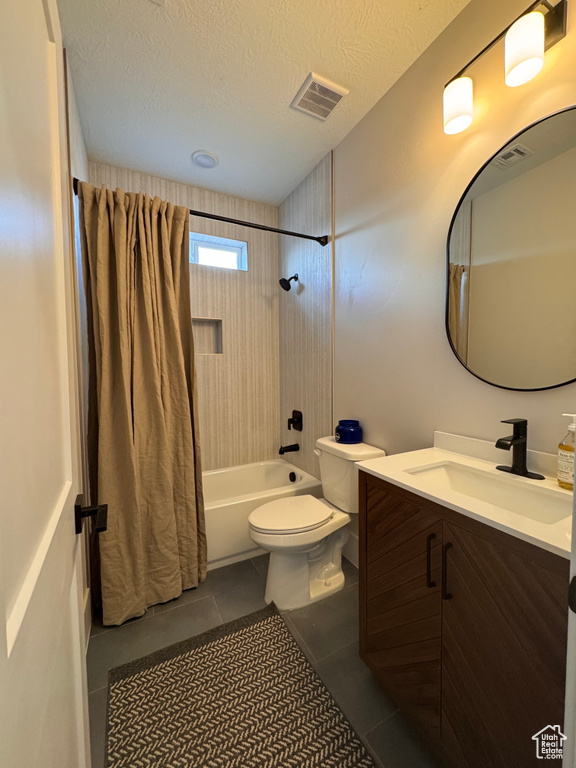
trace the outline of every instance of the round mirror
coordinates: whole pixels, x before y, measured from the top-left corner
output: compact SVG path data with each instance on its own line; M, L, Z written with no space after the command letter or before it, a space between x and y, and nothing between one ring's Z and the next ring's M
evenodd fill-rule
M474 375L495 386L518 390L537 390L557 387L576 380L576 107L570 107L532 125L514 137L484 165L466 189L454 214L448 236L448 273L446 327L451 346L461 363Z

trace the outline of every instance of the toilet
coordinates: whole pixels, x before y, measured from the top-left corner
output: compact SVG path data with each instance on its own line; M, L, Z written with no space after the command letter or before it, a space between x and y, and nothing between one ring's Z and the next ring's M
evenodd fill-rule
M345 579L342 569L342 549L349 537L347 526L358 509L358 472L354 463L385 455L384 451L364 443L350 444L339 443L331 436L317 439L315 452L319 459L321 481L324 498L319 499L309 495L285 497L258 507L249 515L249 534L255 543L270 554L265 596L266 603L274 602L279 609L288 610L304 606L328 596L343 588Z

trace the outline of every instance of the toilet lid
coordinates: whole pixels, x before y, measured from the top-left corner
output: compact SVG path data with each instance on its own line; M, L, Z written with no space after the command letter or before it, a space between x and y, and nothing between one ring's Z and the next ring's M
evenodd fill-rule
M300 495L283 498L264 504L253 511L249 517L249 522L252 527L260 532L274 534L303 532L312 530L324 524L332 517L334 510L311 495Z

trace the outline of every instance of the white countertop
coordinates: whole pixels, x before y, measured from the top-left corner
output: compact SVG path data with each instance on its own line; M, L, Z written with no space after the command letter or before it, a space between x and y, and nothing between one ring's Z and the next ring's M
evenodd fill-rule
M561 503L572 504L572 492L559 487L556 479L548 477L541 481L502 473L496 469L496 463L509 464L510 456L501 451L497 453L498 463L438 447L433 447L364 461L356 463L359 469L478 521L569 559L571 548L572 516L553 522L544 522L527 517L455 490L432 488L427 478L408 472L418 467L440 463L462 464L469 468L480 470L498 481L507 484L523 484L526 490L543 497L543 510L548 493ZM508 485L511 489L522 486ZM473 441L482 444L486 441ZM529 469L533 468L528 460ZM448 441L434 440L440 443Z

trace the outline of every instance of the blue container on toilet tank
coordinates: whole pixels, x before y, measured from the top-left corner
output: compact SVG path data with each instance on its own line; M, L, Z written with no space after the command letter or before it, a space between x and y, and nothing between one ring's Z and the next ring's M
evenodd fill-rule
M363 438L363 430L358 420L344 419L346 420L340 420L335 429L335 440L340 443L347 444L352 444L361 443Z

